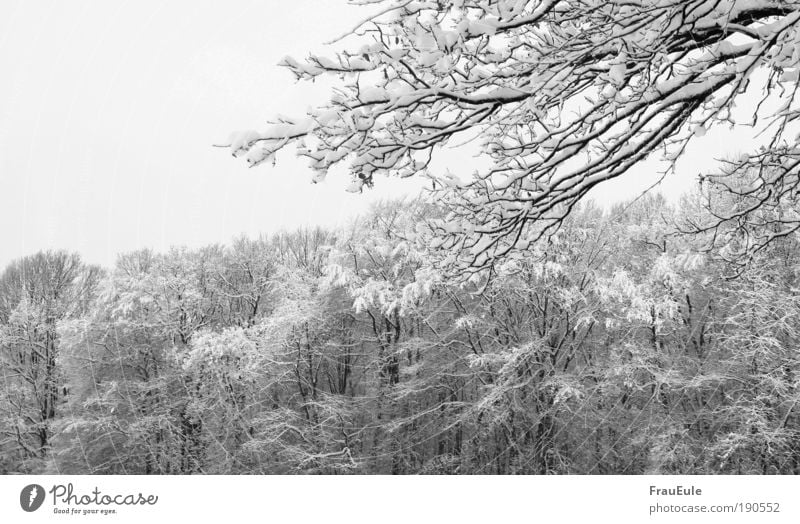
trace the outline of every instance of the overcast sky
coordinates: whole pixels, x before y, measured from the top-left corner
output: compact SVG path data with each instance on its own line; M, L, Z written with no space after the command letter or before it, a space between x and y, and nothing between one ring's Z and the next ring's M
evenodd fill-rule
M301 57L350 27L367 13L361 8L348 7L343 0L246 0L174 2L133 0L43 1L4 0L0 29L0 165L0 265L43 248L64 248L80 252L89 262L111 265L118 253L144 247L163 250L172 245L196 246L308 224L338 224L364 210L376 199L417 190L419 182L379 179L375 190L357 196L343 191L348 181L344 173L328 177L324 184L312 185L306 163L284 153L276 167L261 166L253 169L211 144L225 141L232 130L256 129L274 113L302 114L308 105L325 100L324 87L296 83L290 73L275 65L285 54ZM729 134L712 132L692 151L680 176L671 178L664 192L673 197L681 193L715 153L731 145ZM629 197L651 182L658 166L651 163L622 180L602 186L593 196L605 203ZM456 173L463 166L447 166Z

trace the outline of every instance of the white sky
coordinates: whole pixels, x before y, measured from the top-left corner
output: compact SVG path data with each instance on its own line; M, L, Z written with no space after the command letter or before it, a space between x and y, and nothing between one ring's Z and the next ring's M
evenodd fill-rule
M373 200L416 190L420 183L379 178L376 189L357 196L343 191L348 181L344 173L329 176L324 184L312 185L306 163L288 154L281 155L277 166L248 169L243 161L210 144L224 142L232 130L255 129L276 113L302 115L308 105L325 100L325 88L295 81L289 72L275 65L285 54L301 57L349 28L367 13L361 8L348 7L343 0L201 0L178 2L143 0L44 1L4 0L0 29L0 219L0 268L12 259L46 248L64 248L80 252L89 262L111 265L118 253L144 247L163 250L172 245L196 246L308 224L334 225L365 210ZM671 198L680 194L699 171L709 168L712 153L731 147L731 136L723 132L711 133L691 152L680 177L672 177L664 190ZM601 186L592 196L605 203L626 198L653 182L654 163L621 180ZM455 174L461 166L449 165Z

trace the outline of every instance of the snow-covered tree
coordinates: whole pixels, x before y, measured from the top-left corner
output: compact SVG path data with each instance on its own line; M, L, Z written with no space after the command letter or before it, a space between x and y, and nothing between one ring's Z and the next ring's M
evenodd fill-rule
M221 250L213 247L194 252L178 248L160 256L145 250L121 256L114 269L100 283L98 296L84 316L59 324L59 332L64 341L62 367L74 393L60 428L60 447L69 451L64 455L78 461L70 466L88 473L168 473L201 471L203 465L202 422L198 415L198 384L192 375L184 374L181 365L194 335L218 320L220 301L214 279L219 272ZM84 445L89 438L92 446Z
M796 230L800 229L800 196L797 177L788 176L780 165L774 164L761 167L747 163L738 165L734 162L729 162L720 173L704 177L699 191L685 197L690 199L699 212L685 215L680 225L683 232L696 234L705 241L705 250L732 264L732 274L741 273L763 250L766 254L775 250L771 244L777 239L786 239L778 251L784 250L787 245L797 244Z
M742 191L757 202L798 193L797 106L800 3L795 1L749 0L648 0L626 1L584 0L354 0L374 12L339 40L339 51L329 56L313 55L302 61L287 57L281 63L304 81L330 74L341 79L329 103L301 117L279 117L261 130L235 133L228 144L235 155L244 155L252 165L273 160L277 152L293 142L322 178L333 165L347 163L353 178L351 191L374 184L377 173L431 176L440 199L450 210L437 245L458 251L461 264L484 267L511 251L553 232L575 205L593 186L621 175L656 151L673 164L691 142L713 127L753 122L765 130L766 144L733 161L733 169L771 170ZM473 173L438 174L427 171L439 147L473 141L489 163ZM740 116L734 109L746 97L777 101L777 109ZM780 227L794 231L800 223L795 216ZM735 176L717 182L735 188ZM776 233L759 239L768 242Z
M35 457L44 457L50 449L57 412L68 393L64 376L60 367L61 345L57 330L58 322L81 316L90 305L100 274L98 268L85 265L77 254L47 251L12 262L0 276L0 367L2 371L3 387L0 391L0 435L2 446L13 442L14 452L23 461Z
M754 263L741 268L713 238L718 229L682 234L680 228L714 222L716 205L731 197L723 190L710 200L706 187L674 206L654 194L606 210L590 203L579 203L553 234L496 262L490 278L454 279L438 270L439 254L421 248L416 239L425 225L442 219L442 209L415 200L379 204L360 220L336 231L304 230L220 246L127 254L86 294L80 277L62 289L58 301L16 300L40 295L39 272L28 271L29 285L4 287L21 275L10 270L0 281L0 346L5 387L0 392L0 465L4 470L91 473L494 473L800 473L800 384L797 232L779 237L752 255ZM46 381L26 382L24 372L67 386L52 417L40 423L36 392L47 391ZM57 358L50 373L34 351L48 334L47 311L55 313ZM48 460L25 458L36 455L38 428L47 427ZM721 226L736 238L738 223ZM58 270L43 278L58 283ZM781 211L767 206L760 217Z

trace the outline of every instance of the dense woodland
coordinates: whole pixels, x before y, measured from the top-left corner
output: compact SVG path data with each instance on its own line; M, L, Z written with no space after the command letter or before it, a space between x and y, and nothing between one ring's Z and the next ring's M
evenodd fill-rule
M6 473L205 474L483 474L800 473L800 311L798 234L775 238L744 262L727 257L748 234L745 226L797 212L784 204L750 213L748 224L738 220L704 231L703 224L718 223L713 208L747 209L747 200L705 185L673 207L657 194L606 209L589 203L577 207L554 234L485 271L461 275L443 270L449 252L421 239L447 222L447 214L433 202L387 202L340 231L304 230L193 250L177 248L163 254L145 250L121 255L113 268L96 268L65 252L39 253L11 263L0 276L0 471Z

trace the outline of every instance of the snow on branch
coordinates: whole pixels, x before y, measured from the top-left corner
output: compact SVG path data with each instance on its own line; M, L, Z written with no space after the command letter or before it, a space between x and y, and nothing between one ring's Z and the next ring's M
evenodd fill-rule
M467 269L484 268L554 232L576 203L597 184L618 177L656 151L674 165L689 143L717 123L730 123L730 111L745 93L752 93L753 73L767 72L759 95L764 99L778 89L786 100L780 112L766 116L773 147L790 163L797 152L779 148L796 143L790 124L798 117L795 96L800 57L798 29L800 2L753 0L528 1L516 0L365 1L359 2L377 9L374 15L362 20L345 41L356 44L330 57L311 56L303 62L288 57L280 63L303 81L330 74L342 80L327 105L309 111L303 119L278 118L261 131L234 134L228 146L253 165L273 160L276 153L293 142L321 178L334 164L348 164L357 191L373 184L375 175L432 176L427 170L439 146L457 144L471 133L480 137L481 154L492 161L489 169L457 174L463 182L434 184L434 198L451 212L432 236L450 260Z

